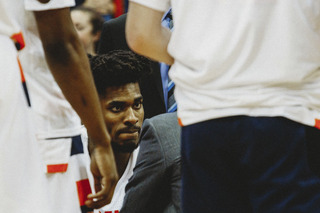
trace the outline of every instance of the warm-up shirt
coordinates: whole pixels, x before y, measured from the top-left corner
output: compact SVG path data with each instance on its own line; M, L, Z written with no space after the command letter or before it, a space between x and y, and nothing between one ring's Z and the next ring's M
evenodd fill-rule
M170 71L170 77L176 83L175 96L178 106L178 116L183 125L187 125L215 118L238 115L261 116L282 116L307 125L320 127L320 38L319 34L320 26L320 0L275 0L271 1L251 0L238 1L234 0L203 0L199 1L189 0L174 1L166 0L130 0L159 11L165 11L171 4L175 29L172 34L168 47L169 54L173 56L175 61Z
M37 127L37 134L45 135L46 133L50 137L55 134L73 135L75 133L80 134L81 130L81 123L80 119L70 104L65 98L60 88L54 79L49 69L44 56L44 52L37 28L33 13L27 11L24 17L23 24L23 33L25 38L26 46L19 54L20 59L25 71L26 78L28 81L28 88L30 92L30 96L32 107L35 113L35 120ZM46 4L42 4L35 0L25 0L29 3L26 6L27 10L35 11L40 10L45 10L49 8L55 8L55 9L71 7L75 5L75 0L51 0ZM58 28L61 26L52 26L53 27Z

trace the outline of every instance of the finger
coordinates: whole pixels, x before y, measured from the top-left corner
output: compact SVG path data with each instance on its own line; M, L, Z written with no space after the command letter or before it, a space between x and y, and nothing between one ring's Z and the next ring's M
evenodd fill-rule
M96 193L102 190L101 180L102 179L98 177L94 177L94 185L95 191Z
M97 197L96 194L91 194L87 196L89 197L88 198L85 202L85 205L90 208L97 209L95 208L100 208L106 205L111 202L106 202L106 196L101 196Z
M92 199L87 200L84 204L90 208L97 209L102 207L110 203L112 199L112 196L107 196L101 197L100 195L100 197Z
M97 178L95 178L95 190L96 194L95 195L91 195L90 198L97 198L101 196L102 197L107 197L109 194L113 195L113 192L115 188L116 184L117 181L113 180L111 180L107 181L107 178L101 178L103 179Z
M111 183L113 184L106 184L106 186L109 185L109 190L108 187L102 188L102 190L93 195L94 194L90 194L88 197L89 200L85 203L89 208L100 208L110 203L112 199L115 187L115 183Z
M90 194L88 195L88 199L92 200L93 199L98 199L96 200L105 199L107 198L109 194L109 190L106 188L101 188L101 190L100 191L96 191L96 193L94 194ZM112 193L113 195L113 192Z
M106 199L102 199L98 200L87 200L85 203L86 206L90 208L97 209L101 208L106 205L110 203L111 202L107 202Z
M105 198L107 196L98 196L95 194L90 194L87 196L87 200L94 200L92 201L96 200L100 200Z

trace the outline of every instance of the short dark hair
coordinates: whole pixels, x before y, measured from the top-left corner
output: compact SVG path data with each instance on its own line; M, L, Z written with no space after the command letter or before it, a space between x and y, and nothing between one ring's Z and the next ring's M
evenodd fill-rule
M121 86L130 83L139 83L140 87L140 80L144 75L148 75L151 69L150 66L150 61L146 58L136 54L134 52L126 50L114 50L116 51L111 51L105 54L94 56L89 56L90 64L94 80L99 96L104 97L106 89L113 86Z

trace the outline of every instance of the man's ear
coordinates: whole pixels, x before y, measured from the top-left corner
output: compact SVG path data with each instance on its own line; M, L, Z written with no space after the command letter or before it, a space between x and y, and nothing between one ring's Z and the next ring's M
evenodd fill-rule
M51 0L37 0L41 3L47 3Z

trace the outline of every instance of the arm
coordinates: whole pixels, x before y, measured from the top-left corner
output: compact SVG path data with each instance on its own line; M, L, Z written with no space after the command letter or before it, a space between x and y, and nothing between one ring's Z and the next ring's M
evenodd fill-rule
M99 104L98 97L91 74L87 57L83 49L75 31L70 17L70 12L68 8L63 9L40 11L34 12L41 40L42 40L47 62L54 77L66 98L71 104L80 117L87 129L91 139L95 146L92 156L93 160L91 166L94 177L95 177L96 195L89 198L99 198L96 202L90 201L86 203L91 207L95 208L103 206L110 202L112 197L115 186L118 178L112 150L110 143L110 137L106 129L103 119L101 109ZM104 189L100 188L103 183Z
M126 188L126 192L122 208L120 213L128 213L151 212L155 213L163 211L165 206L163 200L167 200L171 198L167 193L165 197L163 191L168 191L169 185L168 181L166 182L167 176L165 172L165 160L163 150L161 146L157 132L154 128L153 124L148 119L144 121L142 132L141 134L140 149L136 165L133 172L133 176L130 178ZM161 203L164 205L159 205Z
M167 52L167 48L171 34L169 30L161 26L161 20L164 12L157 11L141 5L134 2L130 2L129 7L129 11L127 16L126 29L126 36L127 42L129 46L133 51L157 61L163 62L167 64L172 65L174 60Z

